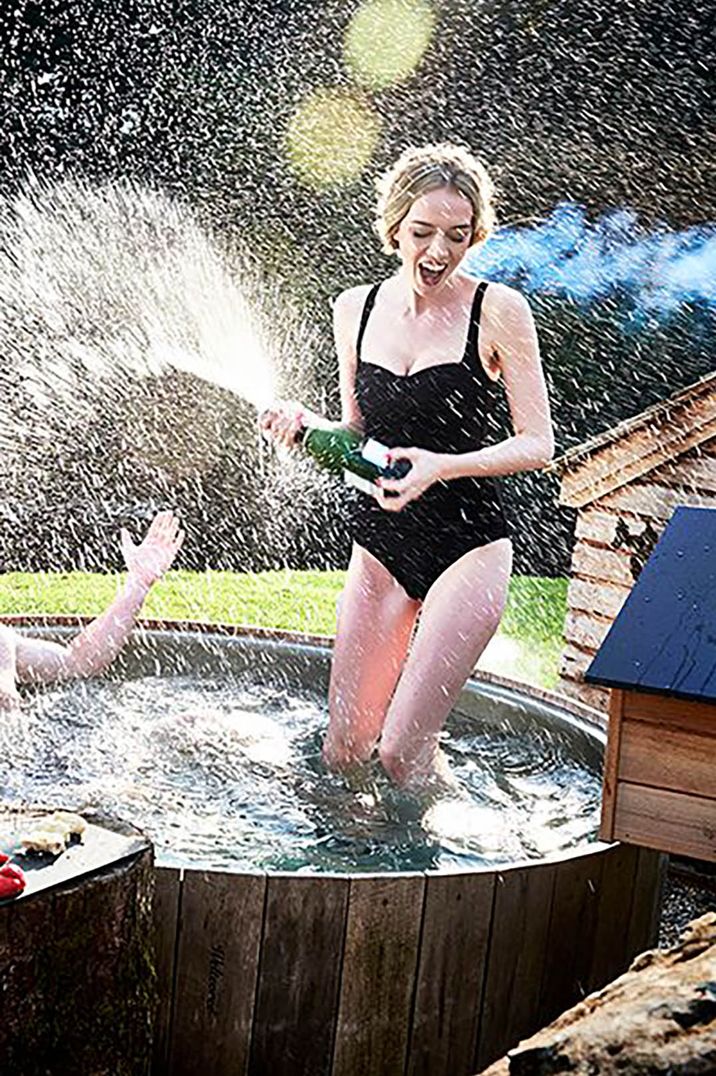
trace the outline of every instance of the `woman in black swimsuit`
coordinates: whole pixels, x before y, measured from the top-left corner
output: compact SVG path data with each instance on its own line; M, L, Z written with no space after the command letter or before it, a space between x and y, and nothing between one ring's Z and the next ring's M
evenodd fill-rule
M481 164L465 149L445 144L406 151L380 183L378 226L385 249L400 255L400 271L379 285L353 288L341 294L335 304L334 325L340 368L343 425L354 427L391 448L393 459L407 458L412 466L406 478L383 482L375 497L363 493L352 511L353 549L338 624L330 688L330 722L323 753L329 765L341 768L370 757L378 739L381 762L400 784L419 783L440 773L439 732L467 677L498 626L504 607L511 569L512 551L495 477L544 466L552 456L553 441L548 402L531 311L521 294L501 284L477 283L460 270L467 249L486 240L493 224L491 183ZM328 423L293 403L280 403L262 417L262 428L274 440L290 445L300 424ZM494 392L502 378L515 431L511 437L490 445Z

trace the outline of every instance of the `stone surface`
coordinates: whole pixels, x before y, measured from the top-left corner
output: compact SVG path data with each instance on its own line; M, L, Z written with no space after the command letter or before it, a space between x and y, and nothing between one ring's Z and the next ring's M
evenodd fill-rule
M712 911L689 924L676 947L666 950L653 950L640 955L622 976L565 1013L545 1029L524 1042L486 1070L482 1076L550 1076L561 1072L584 1076L636 1076L678 1074L682 1076L705 1076L716 1073L716 913Z

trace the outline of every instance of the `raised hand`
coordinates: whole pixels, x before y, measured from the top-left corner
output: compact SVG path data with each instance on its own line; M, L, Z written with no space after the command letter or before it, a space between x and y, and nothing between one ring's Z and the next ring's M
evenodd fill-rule
M178 519L172 511L164 511L158 513L153 520L145 537L139 545L135 545L127 530L121 529L121 546L124 559L129 575L135 578L144 586L148 588L166 572L173 562L183 542L184 533L180 528Z

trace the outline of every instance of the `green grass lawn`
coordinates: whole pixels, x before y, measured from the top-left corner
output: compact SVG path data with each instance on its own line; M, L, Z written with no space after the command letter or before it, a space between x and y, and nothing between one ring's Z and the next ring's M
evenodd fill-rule
M148 618L200 620L278 628L327 636L334 633L336 604L346 573L338 571L325 572L280 570L249 574L210 571L203 573L172 571L152 591L142 612ZM508 603L499 632L480 662L479 667L550 688L556 681L566 604L567 580L517 576L511 581ZM9 613L98 614L108 605L116 591L118 577L76 572L72 573L8 573L0 576L0 615Z

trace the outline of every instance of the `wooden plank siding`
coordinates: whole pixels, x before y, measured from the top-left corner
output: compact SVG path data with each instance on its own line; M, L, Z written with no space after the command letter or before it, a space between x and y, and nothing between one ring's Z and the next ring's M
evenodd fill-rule
M600 836L605 840L622 840L654 849L716 861L716 707L713 703L678 699L671 696L636 690L613 689L604 776Z
M171 1018L174 995L175 954L178 928L181 886L181 871L173 868L157 867L155 872L154 908L155 936L155 965L159 1003L156 1017L152 1071L154 1076L163 1076L168 1071L171 1034Z
M668 857L660 852L641 847L637 849L638 857L631 899L629 903L629 926L626 947L626 951L630 960L645 951L655 946L657 942L659 917Z
M599 649L612 623L608 618L572 610L565 625L565 637L566 641L595 652Z
M593 947L599 907L604 854L594 854L561 861L557 867L545 955L543 964L537 1022L538 1027L544 1027L560 1014L587 994L593 957Z
M344 950L333 1071L334 1076L382 1076L386 1073L403 1073L406 1064L426 883L425 876L417 875L351 877L347 926Z
M658 521L663 527L671 516L675 508L680 505L705 508L716 507L716 498L713 494L696 492L690 487L672 487L668 485L665 477L661 483L656 481L633 483L610 494L599 503L602 508L620 513L625 512L634 513Z
M478 1048L476 1053L473 1071L480 1072L537 1027L541 996L542 969L545 965L548 936L557 867L553 864L535 864L498 873L496 877L495 904L486 969Z
M581 541L574 547L571 569L574 576L581 576L618 585L630 589L634 581L629 553L622 549L612 549L600 546L595 546L585 541Z
M173 1011L172 1024L160 1024L154 1073L159 1076L205 1072L220 1076L309 1073L313 1076L434 1076L470 1076L625 967L652 940L658 896L658 853L612 844L561 859L465 873L364 876L247 875L158 868L155 909L157 921L157 965L163 1012Z
M618 839L693 858L716 862L716 799L651 787L619 780L613 835Z
M608 736L604 762L600 835L603 840L611 842L614 838L614 817L617 792L620 749L623 721L624 698L625 692L613 688L609 705L609 715Z
M644 534L648 521L635 514L625 513L619 514L602 510L599 502L597 506L583 509L578 515L575 527L575 539L584 540L594 545L617 549L629 549L630 540Z
M632 919L632 900L638 884L638 873L641 850L635 846L620 844L613 848L604 859L591 962L586 986L588 993L598 990L627 970L634 956L633 946L636 939L631 935ZM647 921L642 930L642 937L649 937L651 928L651 894L649 896L642 912ZM629 905L629 914L625 915L623 911L625 903ZM641 886L649 883L645 878Z
M575 576L570 582L567 597L568 605L571 610L597 615L611 621L616 618L630 592L630 586L618 585L605 581L599 581L580 578Z
M704 734L684 730L675 725L665 726L652 722L626 720L622 723L618 778L622 781L696 795L706 795L711 788L712 798L716 799L716 738L713 731L714 721L712 717L710 733Z
M710 424L704 425L698 421L706 399L697 393L694 430L680 444L673 459L663 453L661 446L646 470L640 470L650 457L643 455L645 430L636 425L625 433L625 444L616 441L598 450L610 457L627 459L635 452L640 472L625 482L622 474L610 477L587 454L563 480L561 503L572 503L570 489L580 488L580 508L576 525L564 633L565 642L559 672L561 689L591 705L605 705L607 694L594 694L595 686L583 685L583 677L630 591L646 551L660 534L677 505L716 508L716 442ZM574 476L583 469L585 477L596 465L597 482L589 497L582 496L592 479ZM709 416L716 405L716 392L712 384L708 404ZM652 432L646 431L646 440L651 442Z
M280 1073L284 1076L323 1076L331 1071L341 972L340 956L346 927L349 877L277 875L269 877L251 1058L251 1072ZM301 969L301 975L292 974L295 968Z
M624 715L625 719L656 722L663 728L671 727L692 733L713 736L716 732L716 708L711 703L694 700L681 699L654 693L629 691L624 694Z
M666 401L641 416L593 442L591 449L580 455L574 451L552 465L563 471L560 502L578 508L609 496L612 491L635 485L638 480L716 436L716 391L711 383L694 387L692 398L686 398L687 389L680 401Z

